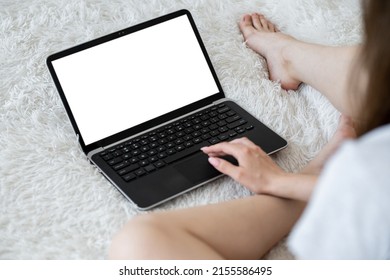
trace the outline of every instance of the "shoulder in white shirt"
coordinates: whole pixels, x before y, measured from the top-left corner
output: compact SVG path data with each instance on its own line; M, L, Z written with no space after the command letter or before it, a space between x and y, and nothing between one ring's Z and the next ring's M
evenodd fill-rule
M294 228L288 240L288 245L293 254L299 259L390 259L390 124L377 129L358 139L345 143L335 155L328 162L320 178L307 207L302 216Z

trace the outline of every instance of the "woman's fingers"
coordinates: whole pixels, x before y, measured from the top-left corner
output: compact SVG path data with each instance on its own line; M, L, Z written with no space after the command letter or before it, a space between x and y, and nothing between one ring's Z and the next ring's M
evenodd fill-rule
M254 148L258 147L252 142L248 138L244 137L245 138L241 138L235 139L230 142L223 142L212 146L204 147L201 150L205 153L212 157L219 156L230 155L236 158L237 159L239 159L240 153L244 147Z
M237 181L238 181L240 171L240 167L234 165L227 161L220 158L213 157L209 157L209 163L216 169L220 172L229 176L233 179Z
M241 138L228 142L224 142L208 147L201 148L203 149L201 150L209 156L209 163L220 172L229 176L243 185L255 193L263 193L266 185L269 184L270 178L272 178L283 173L283 172L262 149L247 138ZM237 166L219 157L222 155L230 155L237 159L239 165Z
M228 142L224 142L211 146L202 148L202 151L209 155L211 154L213 155L217 155L221 156L226 155L230 155L234 157L235 157L238 161L241 156L240 155L240 147L241 146L236 143Z

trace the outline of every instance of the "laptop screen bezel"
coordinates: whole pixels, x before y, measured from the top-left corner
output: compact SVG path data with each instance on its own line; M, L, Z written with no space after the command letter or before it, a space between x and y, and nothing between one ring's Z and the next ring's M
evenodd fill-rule
M142 132L179 117L190 112L206 106L217 100L226 97L211 62L191 14L188 10L183 9L170 14L159 17L127 28L84 43L59 52L51 55L47 58L46 62L49 70L59 94L71 123L76 134L83 151L87 154L92 151L101 147L105 147L122 140ZM93 47L127 35L178 17L186 15L190 23L211 73L217 86L219 92L210 96L170 112L158 117L122 131L90 144L86 145L65 95L55 71L52 62L56 60Z

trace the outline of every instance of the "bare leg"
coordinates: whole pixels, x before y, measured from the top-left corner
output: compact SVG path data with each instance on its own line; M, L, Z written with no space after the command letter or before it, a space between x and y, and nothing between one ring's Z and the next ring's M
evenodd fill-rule
M287 234L300 215L304 207L304 203L267 196L257 195L246 198L218 204L167 212L139 216L129 222L114 239L110 250L109 257L115 259L258 259Z
M348 139L356 138L356 133L352 119L341 114L338 127L335 133L328 143L326 144L320 152L301 172L308 174L319 174L327 161L335 152L340 146L342 142Z
M326 96L335 107L342 113L354 117L354 113L348 97L348 86L351 70L354 65L354 61L359 51L359 46L341 47L333 47L307 43L297 40L290 36L278 32L274 25L266 20L262 15L256 14L243 16L239 25L247 45L255 51L266 58L270 74L270 79L275 80L280 80L282 87L286 89L296 89L301 82L311 85Z

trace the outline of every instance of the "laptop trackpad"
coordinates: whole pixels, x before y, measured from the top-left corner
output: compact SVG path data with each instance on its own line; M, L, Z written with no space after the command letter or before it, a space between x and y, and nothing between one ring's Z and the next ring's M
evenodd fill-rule
M194 184L198 184L215 177L221 174L221 173L208 163L208 156L201 152L181 162L173 167Z

